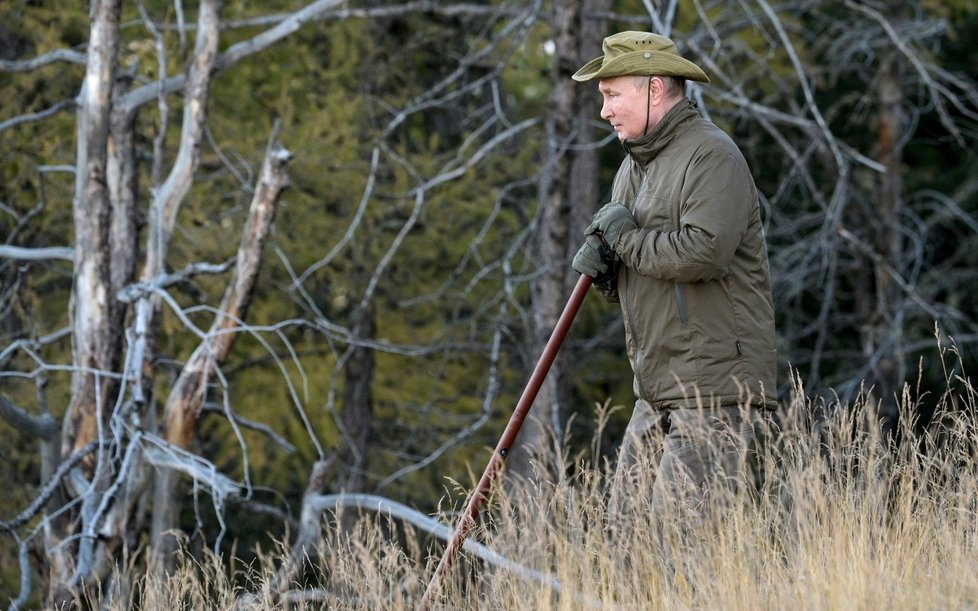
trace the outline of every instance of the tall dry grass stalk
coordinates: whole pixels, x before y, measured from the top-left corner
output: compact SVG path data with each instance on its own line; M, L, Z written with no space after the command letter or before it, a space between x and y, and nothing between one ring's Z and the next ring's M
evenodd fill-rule
M907 392L898 442L881 439L873 422L873 407L864 403L835 411L805 399L800 388L780 415L780 427L756 447L762 479L680 538L668 536L660 547L648 515L647 499L638 499L629 513L609 519L607 492L610 468L599 461L597 444L588 455L556 457L555 464L574 465L557 483L530 485L520 495L494 499L472 536L535 574L494 567L463 554L442 589L442 609L970 609L978 608L978 426L978 395L967 381L956 378L947 395L937 400L939 411L929 431L911 430L917 407ZM422 593L444 546L380 516L367 516L350 532L339 532L336 519L325 525L322 544L296 577L289 595L277 595L269 586L284 550L271 550L252 566L228 568L227 563L211 555L194 562L187 554L177 573L165 579L150 573L134 581L131 590L116 598L115 608L166 609L412 609Z

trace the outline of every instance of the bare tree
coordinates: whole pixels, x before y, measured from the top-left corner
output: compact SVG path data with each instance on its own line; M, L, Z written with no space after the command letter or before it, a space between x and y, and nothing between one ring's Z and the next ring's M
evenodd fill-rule
M978 115L978 89L972 78L945 70L936 60L949 23L919 3L857 2L810 2L779 5L760 0L747 3L724 3L710 11L700 3L669 2L665 8L697 16L695 29L677 35L710 76L711 82L694 92L702 110L729 129L745 151L759 185L765 214L783 362L800 372L808 390L847 405L864 388L876 396L884 428L891 428L908 370L918 366L925 351L933 349L934 322L966 349L977 335L969 313L944 296L962 291L961 280L946 267L974 245L975 225L965 211L968 190L942 193L930 186L908 187L906 152L926 120L930 135L954 150L963 164L972 164L973 126ZM952 254L936 257L931 245L945 242L940 233L950 220L964 221ZM741 32L760 37L753 44Z
M151 399L154 320L165 302L183 317L183 311L167 293L167 286L202 272L225 271L227 266L194 265L177 274L166 273L167 248L181 204L193 183L206 122L207 94L217 58L220 2L200 3L196 44L183 90L184 113L179 148L165 180L154 185L148 218L146 257L140 283L132 284L137 248L137 157L134 150L134 119L139 107L153 99L144 92L158 90L162 115L160 143L166 130L167 83L164 79L142 90L127 91L133 79L119 72L120 1L93 2L83 84L77 100L77 139L73 206L75 235L73 284L70 315L72 335L71 400L65 411L59 451L52 447L45 462L59 467L44 469L45 493L6 528L13 529L43 511L49 603L63 605L81 590L107 580L118 554L137 545L139 515L151 465L158 469L154 525L160 539L181 506L172 481L180 471L210 486L217 499L238 493L240 487L201 471L206 463L182 452L189 447L208 387L242 328L276 207L288 179L283 169L290 155L273 140L260 173L228 288L209 332L197 330L202 344L186 363L167 401L161 437L153 434L153 415L144 409ZM51 441L46 408L34 417L6 401L5 419L23 432ZM24 584L17 601L25 601L30 592L29 569L23 565ZM160 176L163 155L156 158L153 176ZM31 345L10 346L10 355ZM41 362L40 378L51 366ZM20 543L24 555L29 541Z
M572 80L571 75L595 54L605 34L606 22L602 15L610 8L610 1L595 2L557 1L554 6L550 25L554 57L545 127L546 155L540 175L540 195L534 251L540 267L532 289L532 350L541 354L577 279L569 263L580 242L581 233L599 204L600 182L594 124L598 111L597 92ZM560 353L541 389L533 411L522 427L515 452L511 454L509 471L519 478L534 478L534 470L541 470L548 479L559 478L564 468L559 465L534 464L543 455L562 455L544 451L548 445L564 448L563 435L569 416L573 411L570 372L565 366L572 349L568 346Z
M90 34L84 54L61 50L35 59L4 63L6 71L31 71L59 62L83 63L86 71L78 101L56 104L47 111L10 117L0 127L11 131L76 109L77 135L72 206L75 231L70 318L73 357L70 365L45 362L33 350L62 338L67 331L18 341L2 350L3 362L33 358L39 398L33 411L5 399L0 414L22 433L42 439L46 457L42 491L36 501L2 527L15 536L22 559L23 584L14 606L22 604L32 592L27 550L43 535L49 604L60 605L95 591L122 596L129 587L122 576L109 578L124 554L133 552L148 528L154 557L166 567L179 540L183 482L209 493L222 528L213 544L220 545L225 503L250 496L248 449L239 428L252 427L283 443L272 430L235 413L223 369L237 337L245 333L266 347L273 363L281 360L262 336L277 336L302 370L282 329L311 328L330 345L342 344L330 396L342 387L345 405L336 427L344 433L354 469L330 486L363 488L370 470L373 354L441 355L448 339L425 346L403 345L374 339L374 313L386 277L421 222L437 190L460 179L538 123L536 119L511 122L499 95L502 72L537 19L539 4L528 7L435 6L428 3L335 10L339 2L319 0L288 14L238 24L222 23L220 1L208 0L198 5L196 23L159 21L139 4L141 24L156 53L155 77L148 79L133 67L121 68L122 4L117 0L93 4ZM382 123L358 211L384 215L373 188L394 167L413 177L411 188L395 196L411 203L408 215L374 261L354 252L352 261L363 269L357 304L347 326L335 324L307 293L305 284L357 238L364 214L353 215L345 236L318 263L293 278L292 289L306 315L266 328L246 323L276 209L289 180L284 168L291 156L272 134L262 167L253 181L242 181L252 200L236 253L227 263L192 262L173 272L170 248L183 208L200 176L202 150L221 159L221 151L209 140L208 117L214 77L312 22L412 14L421 11L468 20L483 20L485 39L464 50L457 66ZM405 122L434 108L452 108L473 102L486 111L483 123L460 127L466 139L433 170L416 168L392 146ZM448 427L447 435L425 435L420 455L371 484L382 488L418 471L477 434L492 413L502 371L494 367L472 380L484 386L485 396L469 424ZM222 474L199 449L197 436L203 414L222 413L240 441L243 483ZM198 341L159 398L160 329L164 315L176 321ZM489 301L496 306L454 320L456 326L478 328L487 316L493 344L489 361L499 363L514 281L510 277ZM220 304L185 306L173 291L206 275L221 275L233 268ZM44 400L43 379L62 370L70 372L71 386L59 442ZM472 292L490 269L512 273L509 262L483 261L476 241L456 268L461 272L446 288L461 280ZM70 258L68 249L7 244L1 253L9 261L40 261ZM304 403L283 370L283 380L320 462L328 455L313 428ZM189 36L196 40L183 65L173 66L166 33L176 33L181 49ZM220 51L222 28L265 28ZM148 139L136 123L155 101L156 132ZM523 229L505 257L518 261L530 235ZM138 139L153 142L148 172L142 172ZM485 344L460 342L462 352L481 352ZM489 234L499 210L486 218L482 236ZM183 109L179 121L171 120L171 106ZM198 322L206 312L212 319L209 325ZM149 175L148 189L137 177Z

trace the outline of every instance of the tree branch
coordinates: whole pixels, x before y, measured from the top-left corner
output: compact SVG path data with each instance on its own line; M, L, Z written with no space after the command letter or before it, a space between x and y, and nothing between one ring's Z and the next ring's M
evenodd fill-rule
M300 528L300 538L305 533L307 540L318 540L320 529L322 512L354 509L362 511L369 511L399 520L445 541L449 541L453 534L453 528L431 517L403 504L384 497L367 494L310 494L305 497ZM519 577L551 588L558 593L563 590L563 585L557 577L545 572L530 568L500 554L469 537L463 545L463 550L493 566L504 569ZM310 549L292 550L304 554L300 558L309 553ZM315 528L314 534L303 529ZM588 601L594 605L598 601Z
M81 461L98 447L98 441L92 441L76 450L60 464L51 478L43 487L27 508L15 517L8 521L0 523L0 529L12 532L27 522L38 513L55 493L63 478Z
M75 249L70 247L48 247L30 248L7 245L0 245L0 259L8 259L26 261L61 260L74 261L75 253Z
M77 102L73 99L64 100L47 109L34 113L28 113L11 118L4 121L0 122L0 134L8 129L24 124L43 120L56 115L65 110L76 108Z
M15 405L4 396L0 395L0 416L12 426L20 431L35 437L47 440L56 436L60 430L56 421L48 414L33 416Z
M275 443L288 453L292 453L296 451L296 447L266 424L250 420L234 412L228 413L223 406L220 406L213 403L208 403L202 406L202 413L207 413L220 414L230 419L235 423L245 428L257 431L267 436Z
M66 62L85 66L86 62L86 54L76 51L68 49L58 49L39 56L25 60L10 60L0 59L0 71L11 72L29 72L44 66L59 62Z
M147 295L176 284L184 282L198 275L205 274L222 274L233 266L235 259L231 258L221 264L203 263L193 263L189 264L179 271L167 274L160 274L149 280L130 284L125 287L118 293L117 298L124 303L131 303Z
M929 92L941 122L952 136L957 144L963 148L967 147L966 141L950 116L946 107L942 88L933 79L928 68L919 57L904 41L904 37L899 34L888 20L878 11L860 2L846 0L845 5L850 9L861 12L877 22L883 29L896 48L908 59L915 69Z
M276 124L261 172L238 249L234 271L218 310L219 314L206 338L190 357L173 388L165 408L166 432L167 440L185 448L194 430L195 414L203 403L204 390L216 367L225 360L237 336L234 329L245 316L252 298L265 244L281 194L289 183L285 167L292 155L288 151L276 143L277 129Z
M204 484L213 494L215 498L222 502L226 499L242 497L242 488L241 484L222 474L213 463L200 456L173 445L154 435L145 433L140 436L140 441L144 457L149 464L157 468L175 471L191 477L195 481Z

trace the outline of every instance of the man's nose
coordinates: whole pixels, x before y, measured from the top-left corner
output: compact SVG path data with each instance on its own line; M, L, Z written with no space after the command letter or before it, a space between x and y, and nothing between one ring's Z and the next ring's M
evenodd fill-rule
M612 114L608 104L605 101L602 105L600 114L601 118L606 120L610 118Z

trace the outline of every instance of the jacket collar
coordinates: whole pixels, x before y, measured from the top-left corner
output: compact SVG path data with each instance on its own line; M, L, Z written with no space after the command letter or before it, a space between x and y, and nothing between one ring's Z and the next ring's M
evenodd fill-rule
M644 164L651 162L682 130L682 126L692 119L699 116L695 101L688 99L684 99L673 106L656 126L648 133L637 138L625 140L622 144L629 156L639 163Z

